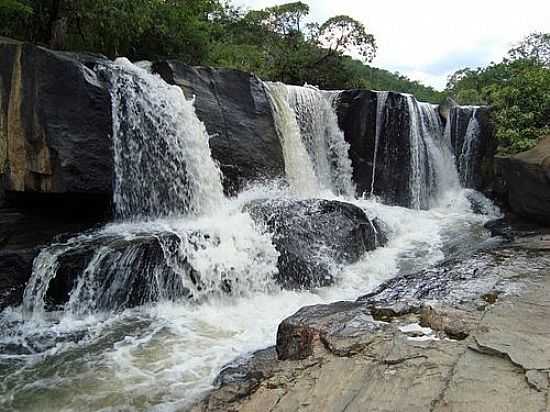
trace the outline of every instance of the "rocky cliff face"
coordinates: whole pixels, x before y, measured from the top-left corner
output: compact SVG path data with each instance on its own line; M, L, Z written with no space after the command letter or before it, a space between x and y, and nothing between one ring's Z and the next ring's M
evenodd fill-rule
M0 172L5 190L11 192L70 193L84 193L110 197L113 174L113 160L111 148L111 109L109 93L89 67L95 65L101 58L56 52L24 43L0 38L0 134Z
M381 197L386 203L409 206L410 142L409 135L410 131L409 116L407 104L405 97L398 93L389 93L380 108L383 112L383 116L378 116L379 100L383 98L381 93L365 90L349 90L341 93L338 100L337 111L341 128L344 132L346 140L350 145L350 157L352 161L354 172L354 180L357 186L358 194L370 193L373 177L373 168L377 129L379 137L375 174L374 189L374 194ZM382 124L377 126L377 120L382 120Z
M189 100L195 98L195 105L197 116L204 123L211 137L210 144L213 158L219 162L224 176L224 185L226 192L233 194L239 191L249 181L270 179L285 177L284 160L281 145L276 131L270 104L263 82L253 75L235 70L204 67L192 67L173 60L155 63L153 67L168 83L180 86Z
M550 136L540 142L534 149L512 156L496 156L497 192L510 207L512 211L523 217L533 220L545 225L550 225Z

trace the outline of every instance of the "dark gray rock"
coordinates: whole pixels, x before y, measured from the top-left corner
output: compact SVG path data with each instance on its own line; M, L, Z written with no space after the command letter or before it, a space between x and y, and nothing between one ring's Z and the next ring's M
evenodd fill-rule
M216 69L208 67L192 67L177 61L170 60L154 63L153 70L161 75L166 82L180 86L183 90L187 98L195 98L195 107L198 118L204 123L211 137L210 144L213 158L218 161L224 176L224 187L229 194L237 193L249 181L270 179L284 177L285 173L284 159L280 142L276 131L270 103L263 82L252 74L230 69Z
M374 194L380 197L386 202L407 207L410 203L409 186L410 162L409 123L409 115L406 97L398 93L390 92L384 108L384 123L380 126L381 130L376 162L376 177L374 187ZM349 154L354 168L354 180L357 186L358 194L370 193L371 189L374 153L376 136L377 100L381 94L372 91L364 90L351 90L342 92L339 96L337 110L340 127L344 133L346 141L351 145Z
M495 160L497 179L500 183L498 191L500 196L505 200L513 212L528 219L546 225L550 225L550 138L545 138L534 149L512 156L497 156Z
M88 229L96 224L101 218L94 216L77 216L60 207L51 211L44 205L52 205L51 199L41 201L40 199L43 195L33 198L37 205L45 207L37 209L0 209L0 311L9 306L16 306L22 303L23 292L32 272L34 258L38 255L40 248L47 245L62 235L68 233L74 233ZM66 207L71 208L71 204L67 203Z
M59 193L82 193L100 195L111 198L113 174L111 103L109 92L90 68L104 59L88 55L79 56L69 53L56 52L29 44L0 38L0 172L5 190L17 193L26 192Z
M165 253L173 253L176 258L180 238L173 233L144 233L128 237L116 234L98 234L91 232L75 239L67 240L64 250L57 259L58 269L55 278L50 282L46 295L46 309L54 309L68 302L71 293L74 289L79 278L83 277L92 260L96 259L93 269L93 282L95 286L95 300L87 303L95 306L86 308L91 311L105 310L116 311L160 300L164 298L173 300L193 297L190 290L184 287L180 276L168 262L169 258ZM178 261L191 279L200 282L198 274L185 259Z
M461 180L462 186L484 192L489 192L493 190L494 176L494 158L498 144L495 134L495 127L490 108L486 106L476 108L467 106L452 106L449 110L449 115L451 139L457 166ZM462 153L466 151L465 144L465 138L467 134L469 122L474 112L479 125L479 136L471 145L469 165L471 171L466 173L466 166L462 160Z
M363 210L351 204L337 201L315 200L294 201L290 200L258 200L247 204L243 210L249 212L255 223L264 225L268 231L273 233L273 241L279 253L277 281L285 288L311 288L333 284L333 272L340 264L356 262L364 253L376 247L374 229Z

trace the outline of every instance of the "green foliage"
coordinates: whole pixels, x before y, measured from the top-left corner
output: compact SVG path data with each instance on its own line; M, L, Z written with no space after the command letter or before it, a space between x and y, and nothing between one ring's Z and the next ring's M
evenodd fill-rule
M125 56L133 60L173 57L190 64L204 64L234 68L255 73L265 80L281 81L292 84L312 84L326 89L365 88L415 93L419 99L434 102L442 100L442 94L400 75L365 65L373 59L376 53L376 43L374 38L361 23L348 16L335 16L324 23L306 22L310 7L302 2L293 2L257 10L244 11L223 0L0 0L0 21L7 22L0 27L0 35L17 38L60 49L96 52L112 57Z
M524 58L512 60L505 59L500 63L477 69L464 69L456 73L450 78L447 86L449 94L461 104L488 104L492 106L495 118L496 132L500 145L500 153L516 153L534 147L541 137L550 134L550 69L544 65L542 61L527 56Z

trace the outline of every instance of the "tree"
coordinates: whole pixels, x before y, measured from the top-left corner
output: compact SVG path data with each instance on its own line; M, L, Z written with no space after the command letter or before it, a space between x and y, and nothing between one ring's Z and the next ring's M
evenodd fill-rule
M356 20L348 16L340 15L331 18L319 27L319 41L322 46L328 49L328 54L352 54L357 53L365 62L371 62L376 55L377 46L373 35L368 33L364 25Z
M530 59L539 64L550 68L550 33L534 32L525 37L519 44L508 52L509 57L513 60L524 59Z

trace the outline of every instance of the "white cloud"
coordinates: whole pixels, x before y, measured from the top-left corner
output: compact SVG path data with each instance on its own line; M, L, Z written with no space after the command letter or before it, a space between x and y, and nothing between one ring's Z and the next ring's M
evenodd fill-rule
M422 81L439 88L444 87L447 76L456 70L468 66L477 66L500 60L512 45L530 32L537 31L550 32L550 0L463 0L457 1L421 0L302 0L310 5L312 19L322 22L329 17L340 14L348 14L364 23L369 31L375 35L379 48L378 56L372 64L393 71L397 70L413 79ZM234 0L236 4L256 8L266 7L291 1L263 0Z

